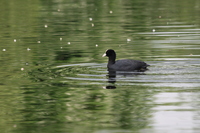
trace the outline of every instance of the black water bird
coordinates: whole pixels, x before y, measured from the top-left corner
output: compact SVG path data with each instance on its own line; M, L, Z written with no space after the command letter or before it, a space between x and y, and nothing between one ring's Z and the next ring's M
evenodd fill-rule
M142 72L149 69L146 68L149 66L151 66L146 63L142 61L138 60L125 59L119 60L116 61L116 54L114 50L110 49L108 49L103 56L103 57L107 56L109 59L108 58L108 63L107 65L108 71L135 71Z

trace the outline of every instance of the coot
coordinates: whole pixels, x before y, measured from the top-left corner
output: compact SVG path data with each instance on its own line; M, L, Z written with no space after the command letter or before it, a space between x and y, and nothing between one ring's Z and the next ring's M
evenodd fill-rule
M109 72L110 71L143 71L148 70L147 67L149 66L151 65L149 65L144 62L139 60L136 60L126 59L114 61L116 60L116 54L114 50L110 49L108 49L104 55L103 56L103 57L106 56L109 58L107 66Z

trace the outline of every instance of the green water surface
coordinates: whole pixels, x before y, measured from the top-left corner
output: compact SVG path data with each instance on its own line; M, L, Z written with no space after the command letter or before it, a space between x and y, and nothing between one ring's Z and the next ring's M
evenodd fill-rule
M84 0L80 1L74 0L54 0L44 1L36 0L32 1L22 0L19 1L11 0L0 2L0 59L1 63L0 72L0 129L1 133L124 133L128 132L133 133L170 133L174 132L189 133L196 133L200 132L199 126L200 120L200 58L200 2L197 0L189 0L176 1L172 0L164 1L152 0L148 1L142 0ZM114 76L109 75L106 68L107 58L100 57L106 50L112 48L117 52L117 59L133 59L142 60L150 64L149 70L143 73L118 73Z

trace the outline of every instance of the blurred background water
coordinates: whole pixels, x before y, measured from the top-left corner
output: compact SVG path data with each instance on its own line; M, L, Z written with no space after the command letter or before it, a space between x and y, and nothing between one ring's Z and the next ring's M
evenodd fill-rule
M121 133L130 132L147 133L158 133L162 132L169 133L173 132L180 133L200 133L200 116L200 40L200 0L189 0L176 1L172 0L164 1L152 0L148 1L142 0L128 0L124 1L120 0L103 0L99 1L95 0L58 0L38 1L22 0L18 1L12 0L7 1L1 1L0 8L0 59L1 63L0 72L0 127L1 133ZM101 58L102 54L109 48L116 50L118 59L134 59L143 60L152 66L144 73L120 73L113 76L108 73L106 68L107 58Z

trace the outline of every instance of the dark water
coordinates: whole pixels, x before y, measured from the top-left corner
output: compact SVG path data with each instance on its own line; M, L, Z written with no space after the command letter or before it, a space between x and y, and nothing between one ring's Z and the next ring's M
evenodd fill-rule
M200 2L196 0L189 1L185 0L181 1L155 1L157 0L145 1L140 0L133 1L129 0L125 1L95 1L91 0L85 1L20 1L1 1L0 26L0 58L1 62L0 73L0 129L2 133L122 133L130 132L141 133L158 133L162 132L191 133L200 133L200 116L200 41ZM109 48L115 49L117 53L117 58L121 59L125 58L142 60L151 65L148 71L137 73L108 73L106 68L107 58L101 58L102 54Z

